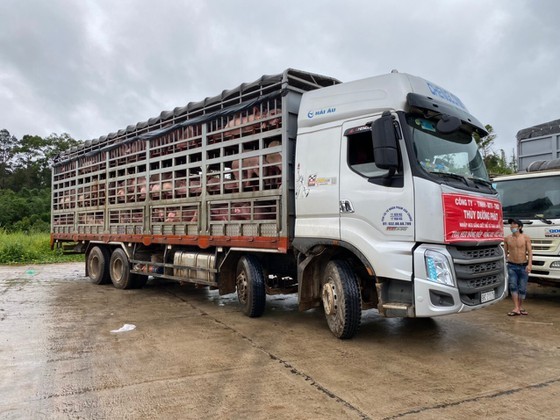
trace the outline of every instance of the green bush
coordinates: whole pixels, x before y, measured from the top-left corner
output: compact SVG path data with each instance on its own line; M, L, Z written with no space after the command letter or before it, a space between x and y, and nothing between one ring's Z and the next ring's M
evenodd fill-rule
M49 263L79 261L84 261L84 255L63 255L60 249L50 250L50 233L19 232L9 233L0 228L0 264L8 264Z
M30 217L23 217L21 220L14 223L13 228L14 232L45 233L50 231L50 223L43 220L37 215L33 215Z
M16 233L21 231L30 232L41 232L46 233L50 231L50 190L46 189L41 190L33 189L24 189L16 193L12 190L0 189L0 227L6 231Z

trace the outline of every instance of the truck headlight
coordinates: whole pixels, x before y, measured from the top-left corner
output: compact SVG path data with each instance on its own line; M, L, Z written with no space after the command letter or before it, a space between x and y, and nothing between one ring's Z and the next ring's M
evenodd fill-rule
M450 266L448 260L445 255L437 251L427 250L425 253L425 260L427 275L429 280L442 284L450 286L455 286Z
M560 261L555 261L551 263L550 268L556 269L560 269Z

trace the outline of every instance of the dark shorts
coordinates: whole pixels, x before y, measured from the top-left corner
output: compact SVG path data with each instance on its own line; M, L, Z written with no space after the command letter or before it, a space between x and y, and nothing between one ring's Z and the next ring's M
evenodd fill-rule
M508 270L509 286L509 292L518 294L520 298L525 299L527 290L528 276L526 269L527 265L525 264L516 264L507 262L507 266Z

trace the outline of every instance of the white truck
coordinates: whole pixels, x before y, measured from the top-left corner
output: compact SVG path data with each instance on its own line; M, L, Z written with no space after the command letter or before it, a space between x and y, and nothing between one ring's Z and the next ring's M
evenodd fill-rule
M516 174L494 178L494 186L498 190L502 203L505 222L510 218L520 219L524 223L523 230L531 238L533 253L532 270L529 276L530 281L542 284L560 286L560 158L547 161L534 161L527 165L526 171Z
M51 245L86 255L86 273L94 283L111 282L121 289L144 286L149 276L209 286L224 295L236 291L244 313L252 318L263 315L267 294L297 292L300 311L322 306L331 332L338 338L350 338L358 331L362 310L373 308L385 317L430 317L479 309L501 300L506 293L501 207L471 133L485 134L483 125L467 111L460 99L446 90L424 79L397 72L347 83L326 76L290 69L279 74L268 76L174 110L95 140L59 156L53 167Z

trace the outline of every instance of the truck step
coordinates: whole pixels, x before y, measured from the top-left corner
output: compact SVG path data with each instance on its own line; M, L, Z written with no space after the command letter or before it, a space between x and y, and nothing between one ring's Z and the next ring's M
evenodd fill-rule
M414 317L414 307L411 303L395 302L384 302L380 307L380 313L386 317Z

